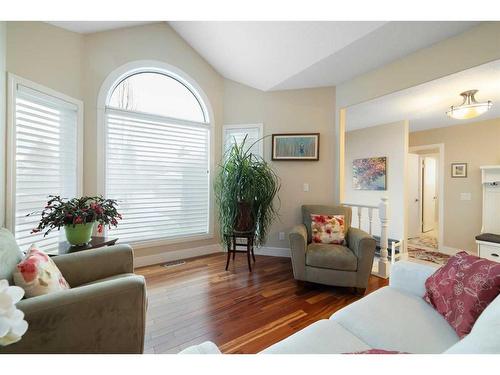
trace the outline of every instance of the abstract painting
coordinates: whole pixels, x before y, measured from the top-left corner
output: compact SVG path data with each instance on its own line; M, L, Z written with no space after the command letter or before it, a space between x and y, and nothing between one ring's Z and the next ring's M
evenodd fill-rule
M386 190L386 157L374 157L372 158L357 159L353 161L353 188L357 190Z
M308 133L304 134L272 134L272 160L319 160L319 133Z

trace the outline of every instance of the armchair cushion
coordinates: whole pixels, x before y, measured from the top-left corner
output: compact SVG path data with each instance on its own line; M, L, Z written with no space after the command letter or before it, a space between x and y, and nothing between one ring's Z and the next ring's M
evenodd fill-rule
M344 223L344 230L346 234L349 230L352 216L352 211L350 207L337 206L317 205L303 205L302 210L303 222L306 227L307 231L307 241L309 244L312 240L311 214L326 215L343 215L345 220Z
M306 253L306 264L309 266L336 270L349 271L357 271L357 258L351 250L345 246L332 244L313 243L308 246Z

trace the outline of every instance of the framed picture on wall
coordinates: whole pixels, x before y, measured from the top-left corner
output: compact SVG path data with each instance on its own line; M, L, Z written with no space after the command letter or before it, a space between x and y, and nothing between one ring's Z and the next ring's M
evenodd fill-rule
M353 188L357 190L387 190L387 157L372 157L370 158L357 159L353 160L353 168L352 172L353 180Z
M320 133L302 133L300 134L272 134L272 160L276 161L281 160L295 161L299 160L310 161L315 161L319 160L319 141Z
M451 177L454 178L467 178L467 163L451 163Z

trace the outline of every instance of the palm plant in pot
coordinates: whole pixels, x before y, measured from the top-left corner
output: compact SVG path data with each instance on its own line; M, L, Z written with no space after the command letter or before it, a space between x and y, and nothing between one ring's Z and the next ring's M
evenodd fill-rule
M122 217L120 213L118 213L116 200L110 199L105 199L101 196L73 198L68 200L64 199L59 196L49 196L49 199L41 213L41 218L37 227L32 230L32 233L36 233L46 230L44 236L48 235L52 230L64 227L67 240L73 246L86 244L90 241L95 224L97 224L98 233L102 233L105 226L117 226L118 222ZM41 212L34 212L27 215L28 216L39 214Z
M236 232L255 232L255 242L258 247L264 243L270 226L279 213L275 198L280 188L279 178L267 162L251 152L252 146L245 148L246 136L239 146L236 141L227 152L215 180L215 194L218 207L219 222L222 242L226 241L225 234Z

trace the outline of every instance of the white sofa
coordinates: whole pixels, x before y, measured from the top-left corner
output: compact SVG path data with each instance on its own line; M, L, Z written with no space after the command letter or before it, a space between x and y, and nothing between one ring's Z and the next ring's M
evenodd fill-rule
M411 353L424 353L428 354L439 353L459 354L472 353L500 353L500 297L496 298L481 315L476 322L470 334L461 340L444 318L422 299L425 292L424 282L436 269L435 267L403 261L394 264L391 274L389 286L380 289L334 313L330 318L318 321L261 352L265 354L332 354L347 353L375 349L393 350ZM210 342L206 342L186 349L181 354L216 354L221 353L216 345Z

